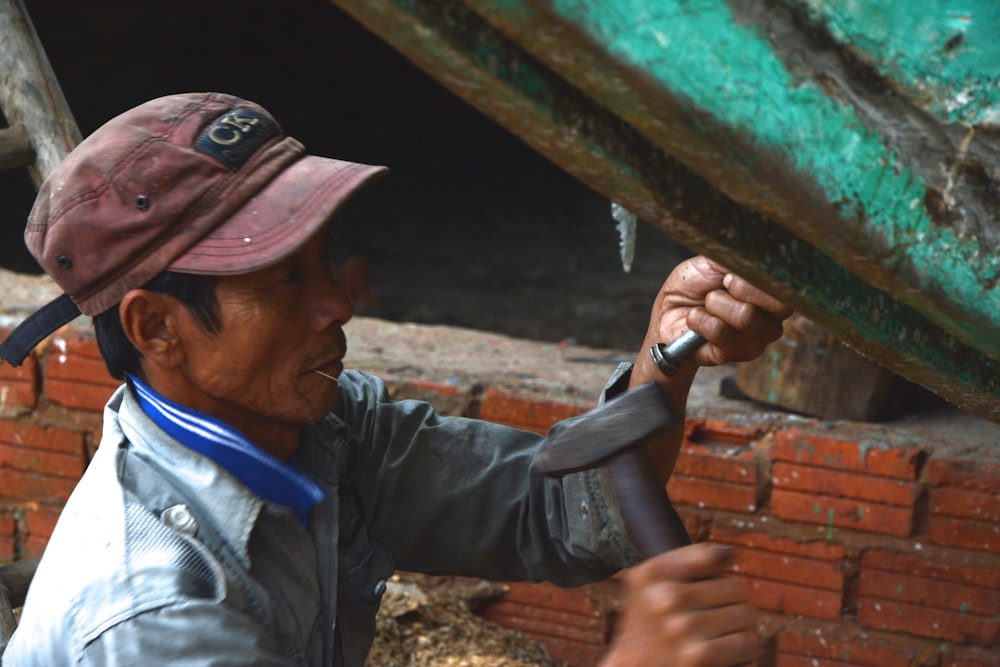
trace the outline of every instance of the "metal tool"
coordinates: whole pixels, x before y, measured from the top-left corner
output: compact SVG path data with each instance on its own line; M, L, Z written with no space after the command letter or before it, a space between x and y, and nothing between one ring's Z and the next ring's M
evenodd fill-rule
M649 558L665 551L691 543L682 522L670 504L664 487L654 479L651 468L641 446L659 434L682 423L672 414L655 384L648 383L631 390L590 412L562 423L551 432L544 446L536 455L535 460L544 473L555 476L590 468L606 465L624 519L626 531L643 558Z
M659 369L667 376L673 376L679 369L681 360L706 342L705 338L696 332L689 330L668 344L658 343L650 348L651 357Z
M671 428L678 428L683 422L683 415L675 416L669 410L656 384L647 383L629 391L586 414L566 421L555 427L534 459L544 473L555 476L603 465L607 467L630 539L645 559L691 542L683 523L670 503L664 487L652 476L652 469L641 447L656 436ZM677 372L681 360L706 341L700 334L688 331L670 344L656 344L650 351L655 363L668 377Z

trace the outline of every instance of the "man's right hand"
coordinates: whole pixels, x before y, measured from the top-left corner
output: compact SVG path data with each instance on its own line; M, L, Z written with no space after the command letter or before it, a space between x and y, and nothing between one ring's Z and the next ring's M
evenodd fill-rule
M724 572L730 556L728 548L706 543L699 543L667 552L633 568L625 574L624 610L611 645L601 667L669 666L676 667L710 666L723 667L755 662L760 652L756 611L746 603L746 594L740 582Z

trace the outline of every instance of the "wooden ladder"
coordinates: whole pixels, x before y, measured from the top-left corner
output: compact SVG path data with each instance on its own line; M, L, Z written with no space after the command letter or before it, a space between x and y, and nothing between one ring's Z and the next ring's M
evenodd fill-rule
M10 126L0 129L0 170L27 168L37 189L54 169L81 140L81 135L27 12L22 0L0 0L0 109ZM31 558L0 566L0 656L4 650L16 624L13 610L22 604L39 559Z
M81 140L81 135L22 0L0 0L0 109L10 126L0 129L0 169L8 170L26 167L37 189L52 171Z

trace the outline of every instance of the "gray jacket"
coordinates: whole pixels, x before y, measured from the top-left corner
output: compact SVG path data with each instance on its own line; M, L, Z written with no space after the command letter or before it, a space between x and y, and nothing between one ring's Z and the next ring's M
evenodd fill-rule
M637 560L601 473L575 474L559 480L546 479L532 466L532 455L543 440L537 435L479 421L437 416L426 402L391 400L381 380L350 370L341 376L341 404L323 422L304 429L298 464L331 490L311 511L307 527L287 508L266 502L209 459L176 442L147 417L125 385L107 403L101 446L62 514L35 577L19 625L3 658L3 667L77 665L363 665L374 636L374 619L387 578L396 570L471 575L499 580L546 580L570 586L598 580Z

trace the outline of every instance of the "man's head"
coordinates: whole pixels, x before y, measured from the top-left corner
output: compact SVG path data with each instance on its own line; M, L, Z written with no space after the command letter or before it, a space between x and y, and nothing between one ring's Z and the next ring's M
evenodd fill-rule
M239 274L269 266L289 255L325 224L341 204L359 188L387 170L383 168L306 155L302 144L284 135L272 115L254 103L228 95L209 93L167 96L147 102L111 120L81 143L43 184L26 226L25 240L30 251L67 294L32 317L0 347L0 355L9 363L19 365L31 348L51 332L80 313L95 316L116 305L129 290L140 287L164 271L211 276Z
M208 93L167 96L147 102L109 121L80 144L43 184L27 223L25 238L28 249L66 293L30 317L0 346L0 357L16 366L46 336L81 313L97 317L114 309L132 307L136 291L190 302L183 293L269 271L289 270L290 263L301 262L303 249L315 247L333 213L357 190L385 172L384 168L307 155L301 143L284 135L274 118L259 105L229 95ZM216 303L214 293L195 318L210 335L227 305ZM165 271L181 278L162 277Z

